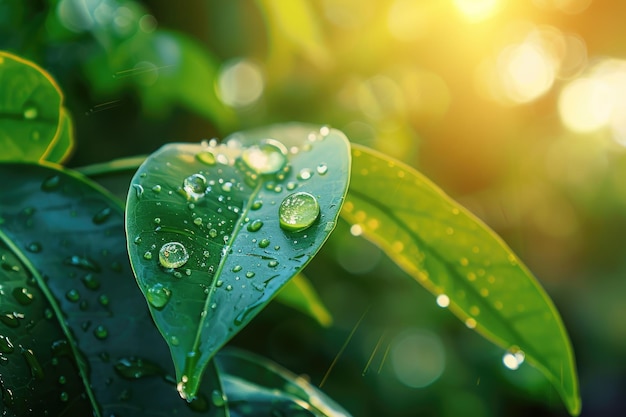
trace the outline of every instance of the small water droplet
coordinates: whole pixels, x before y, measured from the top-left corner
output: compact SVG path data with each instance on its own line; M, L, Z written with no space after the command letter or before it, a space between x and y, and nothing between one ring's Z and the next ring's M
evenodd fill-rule
M207 165L211 166L215 165L216 161L216 158L214 154L208 151L203 151L196 154L196 159L201 162Z
M242 270L242 266L241 265L237 265L232 268L232 272L236 273Z
M108 336L108 331L103 325L99 325L94 329L93 333L96 338L100 340L103 340L107 338Z
M325 137L329 135L330 133L330 127L327 125L325 125L320 128L320 135L323 137Z
M151 260L153 255L152 254L150 251L146 251L143 256L144 259L147 260Z
M513 370L517 370L525 360L525 353L517 347L513 347L507 352L503 356L502 360L504 365L509 369Z
M319 175L325 175L328 171L328 166L324 163L322 163L317 166L316 170Z
M69 394L66 392L64 391L60 393L59 398L62 402L67 402L69 399Z
M251 271L247 271L249 272L246 272L245 276L248 278L253 278L255 275L255 273Z
M252 203L251 208L251 210L258 210L262 207L263 203L261 200L256 200Z
M227 192L231 192L233 187L233 184L230 182L226 182L221 186L222 191Z
M307 168L302 168L297 175L297 178L301 180L307 180L311 178L312 177L312 173L311 169Z
M15 349L13 344L11 340L10 340L8 336L0 335L0 353L7 354L13 353Z
M281 170L287 163L287 150L283 144L276 140L272 139L265 139L261 144L248 147L242 152L241 158L245 165L253 171L261 175L274 174Z
M75 302L79 301L80 297L80 293L75 289L70 289L70 290L66 292L65 296L67 300L71 302Z
M31 242L27 245L26 246L26 250L32 253L37 253L41 252L41 243L37 242Z
M146 293L146 297L148 301L153 307L157 309L161 309L165 307L169 300L171 295L171 290L160 283L158 283L148 288Z
M64 385L67 383L67 378L65 376L61 375L60 377L59 375L58 382L59 384Z
M475 328L477 324L476 320L472 318L469 318L465 320L465 324L467 328L473 329Z
M30 367L31 375L37 379L44 379L44 371L38 359L34 353L31 349L22 349L21 352L26 361Z
M94 224L99 225L105 223L110 217L112 213L112 209L109 207L105 207L93 216L92 220Z
M436 301L437 305L440 307L445 308L449 306L450 302L450 301L449 297L445 294L441 294L437 296Z
M217 287L221 287L223 285L223 281L221 280L217 280L215 286Z
M96 262L86 257L75 255L64 259L63 263L66 265L74 266L80 269L86 270L94 272L100 272L101 268Z
M228 284L225 288L227 291L231 291L233 289L232 285Z
M200 226L201 226L203 221L201 217L196 217L198 218L195 218L193 222L194 222L195 225Z
M33 301L34 296L33 295L27 288L19 288L19 287L14 289L12 293L13 293L14 298L18 301L18 303L24 306L31 304Z
M159 251L159 261L162 266L166 268L178 268L182 266L189 260L189 256L185 247L181 243L177 242L170 242L163 245Z
M170 343L174 346L178 346L180 343L179 338L176 336L171 336L169 340L170 340Z
M159 376L165 373L161 367L155 363L146 359L133 356L128 357L122 357L114 364L114 368L117 374L126 379L131 380L139 379L143 377L154 376Z
M161 185L157 185L159 184L152 186L152 191L156 193L160 193L162 190L162 189Z
M46 192L50 192L53 191L59 187L61 180L60 176L58 175L54 175L47 178L42 182L41 187L42 191Z
M269 239L261 239L258 244L259 247L262 248L267 248L270 244L270 243Z
M276 260L271 260L268 262L268 266L273 268L274 267L278 266L279 262Z
M183 180L183 190L189 200L194 201L198 201L204 197L208 189L207 181L205 177L201 174L193 174Z
M263 222L259 219L255 219L250 223L248 224L247 229L250 232L256 232L262 228L263 224Z
M286 184L286 188L288 191L292 191L297 188L297 183L293 181L291 181Z
M141 198L144 192L144 189L142 185L138 184L132 184L132 186L135 190L135 193L137 198Z
M304 230L310 227L319 216L320 212L319 204L316 198L311 194L304 192L296 192L286 197L281 203L279 209L279 217L280 225L283 229L294 232Z
M212 238L214 238L218 236L218 234L217 230L212 228L212 229L209 230L209 236Z
M214 406L219 407L223 407L226 403L227 402L227 398L224 393L219 390L213 390L211 396L211 400Z
M460 264L463 266L467 266L469 264L469 260L466 258L461 258L460 260Z
M32 120L38 117L38 109L34 106L31 105L24 108L23 115L24 119L28 120Z
M93 274L89 273L82 277L81 280L82 282L86 288L94 291L99 289L100 287L100 282Z

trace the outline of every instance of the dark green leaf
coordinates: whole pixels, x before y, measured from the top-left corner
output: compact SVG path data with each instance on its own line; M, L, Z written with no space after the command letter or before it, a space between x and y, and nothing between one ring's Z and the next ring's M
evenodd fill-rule
M355 231L379 246L401 267L435 295L440 306L446 306L468 326L509 351L520 360L523 356L542 371L557 389L571 414L576 415L580 412L580 399L572 348L559 314L548 296L530 272L497 235L478 219L443 193L440 189L412 168L362 146L354 145L352 150L353 171L349 193L341 215L356 227Z
M3 150L0 154L0 161L37 161L43 156L56 135L59 126L62 95L56 83L44 70L32 63L7 52L0 51L0 121L0 146Z
M0 164L0 176L11 186L0 188L0 229L10 240L22 258L27 259L40 275L35 275L39 287L52 295L58 308L53 311L57 319L66 323L81 353L79 361L86 361L95 398L104 416L133 414L143 416L192 415L196 413L177 394L168 348L152 321L130 269L126 250L122 207L98 187L76 174L43 166L20 164ZM206 409L211 392L220 385L212 367L201 389L202 393L192 407ZM224 407L211 407L204 415L226 415ZM75 357L66 348L62 353ZM35 326L48 324L40 321Z
M239 350L225 349L218 353L215 359L228 399L229 408L232 416L272 416L299 417L312 416L347 417L351 415L323 393L309 383L305 379L294 374L275 363L257 355Z
M135 175L127 204L127 230L131 262L140 287L148 300L154 320L170 346L182 395L191 397L195 394L203 369L215 353L262 309L286 282L308 263L333 230L347 188L350 165L349 145L344 135L334 130L297 124L288 124L231 135L225 144L174 144L165 146L148 158ZM284 208L279 220L279 207Z
M74 148L74 134L72 120L68 110L63 107L60 114L60 125L57 134L41 159L49 162L61 164L68 160Z
M3 416L46 415L52 416L71 415L91 415L94 407L90 401L82 378L86 376L86 369L79 373L78 368L82 366L82 361L76 361L71 351L71 344L54 314L53 309L45 295L38 286L34 276L38 273L20 259L21 252L12 250L10 241L4 242L5 236L0 230L0 388L3 402L0 408ZM36 250L36 245L31 245L30 250Z

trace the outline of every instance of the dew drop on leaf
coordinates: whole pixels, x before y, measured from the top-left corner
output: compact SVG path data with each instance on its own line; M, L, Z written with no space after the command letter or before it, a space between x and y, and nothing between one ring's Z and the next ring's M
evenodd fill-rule
M41 252L42 248L41 244L38 242L30 242L26 247L27 250L32 253L37 253Z
M241 265L237 265L233 267L232 272L235 272L236 273L242 270L242 266Z
M93 216L92 220L94 224L98 225L102 224L107 221L107 219L111 216L112 210L110 207L105 207Z
M213 390L211 396L211 400L214 406L219 407L221 407L225 405L227 400L226 396L221 391L217 390Z
M201 162L205 164L210 166L215 165L216 161L215 155L212 153L208 151L203 151L196 154L196 159Z
M189 200L194 201L198 201L204 197L208 187L206 178L201 174L194 174L185 178L183 182L183 190Z
M158 309L163 309L169 300L171 295L171 290L160 283L158 283L148 288L146 293L146 297L149 303L154 307Z
M436 301L437 305L440 307L445 308L449 306L450 302L450 301L449 297L445 294L441 294L437 296Z
M525 353L518 348L512 348L504 354L502 359L503 363L508 369L513 370L517 370L522 363L524 362L525 358Z
M0 353L8 354L14 352L15 349L13 344L9 337L2 335L0 335Z
M271 260L268 262L268 266L270 267L274 267L278 266L279 262L276 260Z
M269 239L263 239L259 241L258 246L261 248L267 248L270 244L270 243Z
M36 107L32 106L28 106L24 108L23 115L24 119L28 120L32 120L38 117L38 111Z
M304 230L310 227L318 217L320 213L320 208L317 199L311 194L304 192L296 192L286 197L281 203L279 209L279 217L280 225L283 229L294 232Z
M243 151L241 156L242 160L248 168L257 173L262 175L269 174L273 174L281 170L287 164L287 150L283 144L278 141L271 139L267 139L259 145L254 145L247 148Z
M77 302L80 298L80 293L75 289L70 289L70 290L66 292L65 296L68 301L73 302Z
M108 336L108 331L103 325L99 325L94 329L93 333L96 338L102 340L107 338Z
M247 229L250 232L255 232L261 229L263 225L263 222L259 219L255 219L250 223L248 224Z
M324 163L320 163L316 169L316 170L319 175L325 175L328 171L328 166Z
M303 180L307 180L311 178L312 176L312 171L308 168L304 168L300 170L297 176L298 179Z
M178 268L182 266L189 260L189 256L185 247L181 243L177 242L170 242L163 245L159 251L159 261L162 266L166 268Z
M252 209L250 210L258 210L262 207L263 203L261 200L255 200L252 204L250 208Z

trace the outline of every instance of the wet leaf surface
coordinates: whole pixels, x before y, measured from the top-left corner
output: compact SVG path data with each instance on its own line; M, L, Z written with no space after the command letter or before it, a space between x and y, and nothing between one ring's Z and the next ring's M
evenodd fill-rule
M55 81L42 69L33 63L6 52L0 51L0 84L2 88L2 94L0 100L0 146L3 150L0 154L0 161L38 161L46 152L56 135L60 119L60 114L62 95Z
M143 297L132 275L125 246L123 211L120 205L102 190L76 174L43 166L23 164L2 164L0 168L0 176L12 186L0 189L0 229L41 276L34 286L50 292L52 301L59 307L53 310L54 319L66 322L88 372L94 396L104 416L144 416L197 415L226 416L226 408L214 406L207 400L219 384L212 366L208 371L196 402L189 404L178 395L168 348L151 319ZM72 359L71 341L58 349ZM44 324L35 319L35 329ZM4 381L4 369L0 369Z
M267 359L248 352L232 349L223 349L215 358L216 365L220 373L228 399L231 416L268 416L301 417L310 416L347 417L351 415L323 393L313 386L304 378L298 376Z
M347 188L350 166L349 145L344 135L327 127L287 124L231 135L222 145L214 141L203 144L170 144L151 155L135 174L127 202L127 230L131 263L155 321L171 350L182 396L193 397L205 366L216 352L272 299L288 280L307 264L333 230Z
M525 359L540 369L553 384L562 397L570 413L576 415L581 411L577 377L572 348L562 320L549 297L531 273L500 238L477 218L447 196L436 186L412 168L363 146L352 145L353 171L350 188L342 214L363 236L379 246L388 256L437 297L436 302L442 307L447 307L468 326L509 351L507 366L513 368Z

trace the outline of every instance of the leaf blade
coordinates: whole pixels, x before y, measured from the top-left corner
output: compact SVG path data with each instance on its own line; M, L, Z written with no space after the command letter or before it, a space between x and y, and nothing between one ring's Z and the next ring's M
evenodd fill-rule
M306 264L322 245L334 227L347 188L349 168L349 145L344 135L334 130L297 124L287 124L231 135L224 145L167 145L147 159L133 179L134 190L129 194L127 202L127 230L131 262L140 287L144 293L155 321L169 345L176 368L180 394L192 398L204 367L219 348L253 318L291 277ZM280 227L278 213L280 202L296 191L308 191L319 202L320 214L305 231L288 231ZM260 155L258 146L267 138L280 142L288 151L288 170L254 177L241 163L271 162L276 154ZM183 264L170 264L159 259L179 247L170 243L182 244L188 256ZM313 174L320 163L326 163L328 171L321 175ZM166 297L155 303L154 288L159 288ZM204 184L199 198L194 191L193 185ZM305 180L296 178L302 171L307 173ZM141 245L131 244L136 239L143 241Z
M8 52L0 51L0 83L3 93L0 103L0 145L3 149L0 161L38 161L45 153L48 147L55 137L59 127L62 98L62 94L58 86L51 76L41 68L33 63Z
M412 168L363 146L353 145L353 172L350 189L341 216L359 228L364 236L383 249L389 257L427 289L437 296L439 305L446 306L465 323L493 342L507 349L524 351L527 359L541 370L558 391L571 414L576 416L580 411L580 401L573 351L563 323L553 303L531 273L500 238L478 219L443 193L440 189Z

